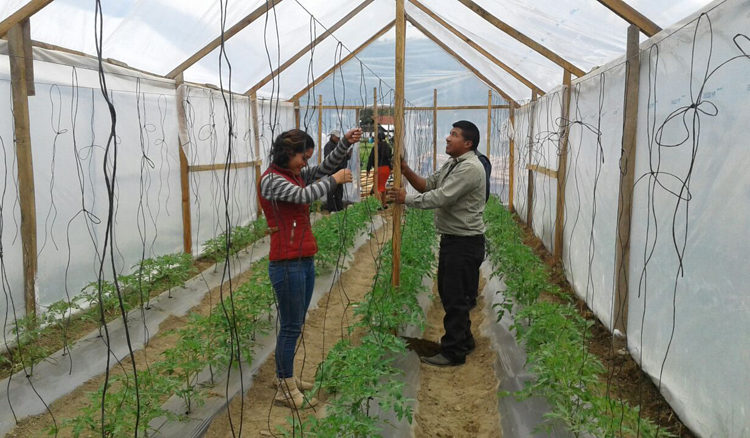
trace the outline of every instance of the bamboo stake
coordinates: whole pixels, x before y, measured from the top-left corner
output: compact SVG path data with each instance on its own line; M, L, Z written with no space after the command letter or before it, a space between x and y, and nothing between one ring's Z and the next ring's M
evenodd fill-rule
M262 210L260 200L260 193L261 167L262 159L260 153L260 135L258 119L257 95L254 92L250 94L250 106L251 110L252 126L254 137L254 153L256 161L255 168L255 175L257 207L256 214L259 218L262 214Z
M488 92L487 118L487 139L486 137L487 146L486 148L487 152L486 154L489 159L490 155L490 151L491 129L491 123L492 101L492 92L491 88Z
M515 127L514 123L515 115L515 110L513 106L510 106L509 113L510 131L512 134L509 139L509 210L512 214L515 211L514 206L514 192L515 184L514 180L515 168L514 170L515 162L515 146L514 142L515 132Z
M528 165L532 165L533 155L533 144L534 114L535 104L537 97L536 89L532 89L532 97L529 106L529 131L528 140L529 144L528 161ZM529 169L528 171L527 198L527 226L531 228L532 224L533 205L534 187L534 175L533 170Z
M376 86L373 90L374 99L373 110L373 118L374 140L373 146L374 148L374 166L373 193L377 193L378 184L379 180L378 170L379 162L379 154L378 147L379 143L378 132L378 98L377 89Z
M437 171L436 170L437 152L437 113L438 109L437 102L437 89L433 89L433 103L434 101L433 110L433 160L432 158L433 172Z
M322 147L322 95L318 95L318 149L317 164L320 165L322 161L322 152L323 154Z
M393 172L394 176L394 188L402 189L402 179L400 163L403 145L404 131L404 68L406 16L404 7L404 0L396 0L396 39L395 62L396 90L395 88L394 135ZM393 253L392 285L397 287L400 283L401 217L403 205L394 203L393 216L392 255Z

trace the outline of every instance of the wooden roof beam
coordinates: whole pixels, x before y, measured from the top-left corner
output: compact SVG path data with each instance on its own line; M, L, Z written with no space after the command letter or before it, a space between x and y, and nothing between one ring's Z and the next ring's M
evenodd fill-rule
M225 42L257 19L261 17L283 0L270 0L257 8L228 29L224 30L223 37ZM166 77L173 79L193 65L212 51L221 45L222 39L222 34L210 42L197 52L167 74Z
M585 75L584 71L537 42L525 35L506 23L499 19L483 8L471 0L457 0L484 19L499 29L520 42L536 51L548 59L564 69L569 71L579 77Z
M625 20L629 23L638 27L646 36L651 37L663 29L622 0L596 0L600 3Z
M338 68L350 60L376 40L382 36L392 28L395 26L395 19L382 28L375 34L332 67L317 78L303 89L290 98L290 101L294 101L299 99L307 93L312 88L321 82L333 73Z
M245 94L249 94L258 90L290 66L314 47L342 26L375 0L365 0L358 6L328 29L309 44L302 49L272 72L265 77L246 92Z
M30 18L34 14L42 9L54 0L32 0L12 14L0 23L0 37L5 36L8 31L15 25L26 19Z
M469 63L460 56L442 41L437 38L413 18L407 14L407 20L435 43L452 56L481 80L496 91L513 106L518 107L519 105L515 100L496 85Z
M510 74L515 78L531 89L535 89L542 94L546 93L541 88L527 79L522 75L501 61L455 28L437 15L417 0L409 0L412 4L421 10L437 22L487 58L496 65Z

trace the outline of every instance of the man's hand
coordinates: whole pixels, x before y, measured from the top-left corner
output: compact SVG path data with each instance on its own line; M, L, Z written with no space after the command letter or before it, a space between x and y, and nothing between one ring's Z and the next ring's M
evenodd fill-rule
M336 182L339 184L347 183L352 181L352 175L351 170L347 169L342 169L338 171L332 175Z
M402 188L400 189L393 188L386 190L386 200L394 202L398 204L404 204L406 196L406 189Z
M362 132L361 128L357 127L350 130L345 134L346 141L350 144L358 143L362 136Z

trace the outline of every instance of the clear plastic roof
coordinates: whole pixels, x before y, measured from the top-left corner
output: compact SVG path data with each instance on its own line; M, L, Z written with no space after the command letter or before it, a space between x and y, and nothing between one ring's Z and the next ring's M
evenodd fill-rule
M231 72L231 89L241 93L247 92L300 51L304 53L275 79L258 88L258 95L277 95L283 99L289 99L393 21L395 16L395 0L346 1L342 0L259 0L226 2L198 0L117 0L103 2L103 56L123 62L132 67L159 75L166 75L221 34L222 5L226 6L225 29L230 28L258 8L268 8L268 12L227 40L224 47L232 70L225 63L221 69L224 87L228 86ZM624 54L627 23L598 2L590 0L474 0L480 7L586 72ZM545 92L561 84L563 71L558 65L501 31L457 0L420 0L433 14ZM55 0L31 17L31 35L34 40L89 54L95 54L94 27L94 3L89 0ZM406 0L407 18L454 52L495 86L517 100L529 99L530 88L496 65L410 1ZM473 85L477 79L462 65L456 70L456 60L437 44L424 42L429 38L410 23L407 35L407 57L416 57L407 70L407 86L451 83L447 76L462 78L469 74ZM629 4L661 27L668 26L707 4L709 0L629 0ZM393 76L393 52L374 55L364 51L348 63L354 65L361 82L384 81ZM184 71L185 81L219 84L219 51L218 47ZM305 50L313 41L357 8L362 9L311 50ZM21 0L6 0L0 7L0 21L28 3ZM382 47L395 38L392 29L375 41ZM423 62L417 62L426 52L431 56ZM410 46L428 51L409 51Z

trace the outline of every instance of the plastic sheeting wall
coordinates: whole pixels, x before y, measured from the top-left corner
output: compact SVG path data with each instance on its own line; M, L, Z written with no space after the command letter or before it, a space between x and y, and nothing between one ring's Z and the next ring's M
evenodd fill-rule
M689 427L704 436L743 437L750 435L750 335L750 298L747 287L750 282L745 243L750 224L750 155L747 148L748 106L750 99L750 28L750 0L717 2L700 21L691 21L683 28L676 27L642 45L639 104L638 134L631 243L628 335L628 346L645 371L661 381L662 392Z
M573 82L570 107L566 193L565 197L563 249L563 261L568 279L581 298L585 300L603 323L612 330L612 314L616 227L619 190L619 161L621 149L625 75L625 64L619 63L600 73L594 73Z
M750 281L744 250L745 235L750 227L750 178L746 170L750 164L746 146L747 104L750 99L750 48L747 25L750 14L750 0L731 0L716 2L706 8L707 15L698 14L642 43L633 210L631 230L627 337L630 352L652 378L685 424L700 436L743 437L750 435L750 401L744 388L750 388L750 318L750 303L746 286ZM604 323L612 328L615 248L625 73L623 57L573 82L566 191L563 260L570 283ZM554 131L559 101L550 93L533 106L534 128L532 163L555 169L554 141L545 147L546 133ZM515 210L526 220L529 105L516 111L515 136L516 145ZM548 210L554 211L555 189L547 194L542 174L535 175L533 228L550 250Z

